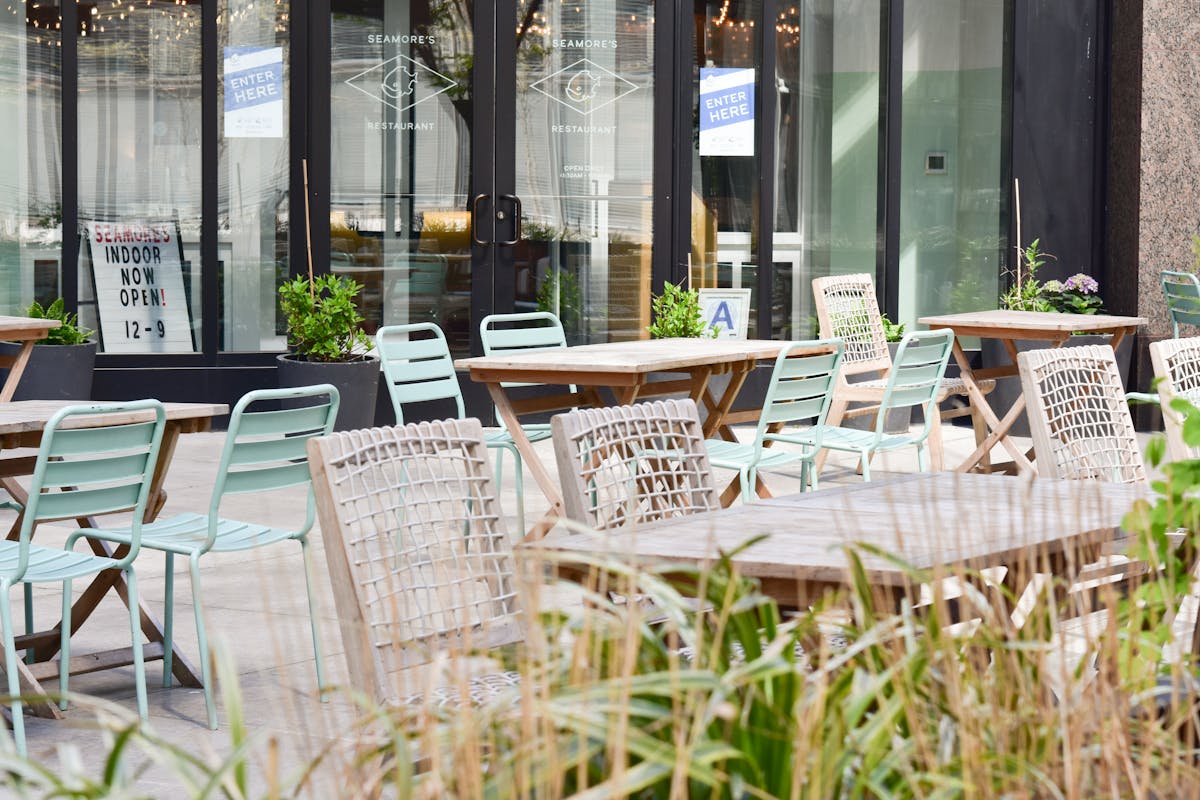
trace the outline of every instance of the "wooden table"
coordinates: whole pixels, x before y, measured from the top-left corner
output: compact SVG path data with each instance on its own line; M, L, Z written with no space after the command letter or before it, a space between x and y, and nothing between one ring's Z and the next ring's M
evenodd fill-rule
M520 415L574 408L584 405L603 406L609 403L597 390L607 387L617 405L630 404L641 398L671 394L687 394L708 414L702 429L706 438L720 436L731 441L736 440L730 424L757 420L759 409L734 413L731 408L748 374L760 361L774 359L787 342L766 340L659 339L584 345L567 348L461 359L455 362L456 369L468 371L472 380L486 384L500 417L542 491L551 502L551 508L528 532L527 539L543 536L564 513L560 487L538 457L519 422ZM516 383L582 386L580 390L515 400L501 383ZM707 385L714 374L730 374L729 382L720 398L714 398ZM684 377L663 381L649 381L653 373L679 373ZM723 502L738 495L736 483L723 493Z
M1090 315L1019 311L993 310L923 317L917 321L931 329L952 328L956 337L953 351L972 404L979 409L989 431L987 435L957 469L960 473L975 470L990 460L990 452L998 445L1004 446L1014 460L1008 464L986 466L986 470L1011 469L1021 473L1036 473L1029 453L1022 452L1009 438L1009 431L1026 406L1023 391L1002 419L990 406L979 386L979 381L1018 375L1016 341L1031 340L1044 342L1047 349L1062 347L1074 333L1112 334L1111 344L1115 349L1122 339L1147 322L1146 318L1104 315ZM962 347L962 337L994 338L1001 340L1010 359L1010 364L981 369L973 369Z
M180 434L210 430L212 418L230 412L225 404L193 403L166 403L166 424L147 504L146 521L153 521L167 500L163 485ZM22 448L38 448L46 424L56 411L74 403L63 401L32 400L0 403L0 451ZM52 629L15 637L17 650L33 648L34 664L18 663L23 694L30 696L47 694L38 681L58 677L58 663L51 660L59 651L61 622ZM77 630L90 616L107 593L114 590L128 605L126 584L119 570L108 570L97 575L72 607L70 623L72 632ZM36 458L32 455L15 455L0 458L0 482L18 503L25 504L28 494L16 477L32 475ZM71 657L71 674L80 674L133 664L131 647ZM146 606L143 598L139 603L142 629L149 642L143 649L145 661L161 659L164 653L162 627ZM171 672L184 686L201 687L199 672L175 649ZM128 414L101 414L72 421L68 426L117 424L127 418ZM128 548L86 538L87 542L96 554L120 559ZM27 706L37 716L61 718L61 714L54 702L34 701ZM18 539L21 521L19 515L8 533L8 540ZM93 520L81 519L77 522L84 527L96 525Z
M572 552L591 558L604 554L641 563L677 562L704 567L756 537L765 537L732 557L742 574L760 579L763 591L784 606L805 608L829 590L845 587L849 566L845 546L857 543L871 545L919 569L945 569L945 577L963 571L1008 566L1003 583L1017 597L1035 572L1069 576L1093 558L1100 545L1115 538L1122 518L1136 499L1150 495L1148 487L945 472L922 474L783 497L614 532L579 533L557 530L539 541L518 544L517 553L534 558L546 551L569 563ZM917 590L906 573L886 558L860 553L868 582L893 602L917 599Z
M10 370L0 393L0 402L7 402L11 400L30 357L34 344L38 341L45 338L50 330L59 327L62 323L57 320L10 316L0 316L0 341L20 342L22 346L16 355L0 356L0 367L6 367Z

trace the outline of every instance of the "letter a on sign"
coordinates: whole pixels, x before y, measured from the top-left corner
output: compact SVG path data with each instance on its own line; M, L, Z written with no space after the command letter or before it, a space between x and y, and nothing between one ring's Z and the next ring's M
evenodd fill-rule
M736 325L728 302L722 300L718 305L710 321L710 325L721 328L736 330Z

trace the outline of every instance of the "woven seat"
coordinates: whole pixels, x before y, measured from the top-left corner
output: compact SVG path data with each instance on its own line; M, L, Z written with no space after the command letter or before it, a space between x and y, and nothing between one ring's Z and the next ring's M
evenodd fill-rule
M519 699L518 689L521 682L520 672L506 671L472 677L466 682L467 705L476 706L492 704L503 698L511 699L515 704ZM429 692L416 692L396 699L395 704L405 706L417 706L430 705L436 708L456 708L464 705L463 696L457 687L449 686L434 687Z
M813 279L813 290L822 338L841 338L844 343L843 365L828 417L829 424L836 426L845 418L877 414L892 363L872 278L867 274L853 274ZM987 430L982 415L969 403L962 407L944 410L934 419L929 442L933 470L941 470L943 465L941 421L971 415L977 445L986 438ZM951 396L968 394L965 383L961 378L943 378L937 398L938 403ZM995 380L978 381L979 388L985 395L995 388ZM878 377L852 383L846 378L858 375L874 375ZM851 403L868 405L851 409ZM817 465L823 464L823 456L818 456Z
M1171 401L1177 398L1186 400L1194 405L1200 404L1200 338L1174 339L1151 343L1149 348L1155 375L1158 380L1157 389L1162 401L1161 406L1170 459L1176 461L1200 458L1200 447L1188 446L1183 439L1184 416L1171 407Z
M411 702L414 693L403 671L440 653L460 655L523 640L524 620L516 592L511 547L503 523L478 419L425 422L339 433L310 441L309 452L328 564L352 686L381 702Z

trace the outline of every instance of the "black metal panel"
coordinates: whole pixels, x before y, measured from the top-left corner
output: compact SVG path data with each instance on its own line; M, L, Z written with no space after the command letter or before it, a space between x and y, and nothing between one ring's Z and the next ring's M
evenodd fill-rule
M207 357L206 362L211 363L220 346L218 248L217 222L219 211L218 183L219 175L219 131L217 82L219 78L219 56L216 2L204 2L201 9L201 207L202 222L200 236L201 296L201 352Z
M667 237L656 237L652 245L651 289L655 293L661 292L664 281L679 282L686 277L690 250L691 122L690 112L693 47L689 14L686 7L669 0L658 0L655 9L654 58L654 107L664 112L656 115L654 133L654 168L653 231L670 231Z
M759 72L759 85L755 93L760 179L759 185L757 237L752 236L751 252L757 254L757 331L750 334L761 339L771 339L774 274L773 259L774 255L775 201L778 155L778 138L776 129L778 116L776 76L777 46L775 25L765 23L778 18L778 0L762 0L761 17L764 23L758 26L761 66Z
M300 145L293 140L291 157L294 165L306 158L308 167L308 220L311 230L311 265L316 274L328 273L331 242L329 221L330 215L331 162L331 21L329 0L312 0L307 6L307 19L299 22L302 28L307 27L307 41L309 50L301 64L306 68L292 72L304 73L308 83L305 94L307 101L307 133L305 141ZM289 204L292 220L299 220L302 225L291 224L292 235L297 238L306 237L303 181L301 176L300 191L290 195L302 202ZM307 272L307 262L292 267L299 272ZM293 3L294 9L304 3ZM294 30L293 43L298 38Z
M509 19L516 17L511 0L496 3L480 0L473 4L475 50L472 67L472 122L470 196L485 195L478 218L490 221L494 218L495 172L495 153L492 133L498 130L495 93L497 62L496 48L492 44L496 36L498 16L504 12L496 6L503 5ZM495 308L493 293L496 271L492 258L494 246L477 244L473 241L471 246L472 264L470 315L470 351L474 356L483 353L478 331L478 322ZM494 240L494 224L489 224L482 230L476 229L476 220L472 214L472 238L487 242Z
M881 71L880 124L880 192L877 199L877 218L881 246L877 250L876 290L882 309L894 319L898 318L901 179L902 162L901 154L904 30L904 0L886 0L882 3L880 67Z
M78 29L78 5L70 0L60 0L61 28L61 123L62 171L60 192L62 207L62 297L67 308L78 311L78 255L79 251L78 200L78 48L76 33Z
M1103 158L1101 89L1103 85L1101 10L1105 0L1032 0L1015 4L1014 28L1012 174L1020 181L1022 245L1038 237L1042 248L1058 258L1047 263L1040 278L1064 277L1080 271L1092 274L1105 283L1102 247L1103 170L1097 169Z

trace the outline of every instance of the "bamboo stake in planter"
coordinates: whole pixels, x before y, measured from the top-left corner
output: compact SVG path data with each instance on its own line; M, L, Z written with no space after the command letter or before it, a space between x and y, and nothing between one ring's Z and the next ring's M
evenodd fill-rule
M315 300L314 273L313 267L311 237L311 216L307 159L302 159L302 164L304 191L306 242L306 250L310 297Z

